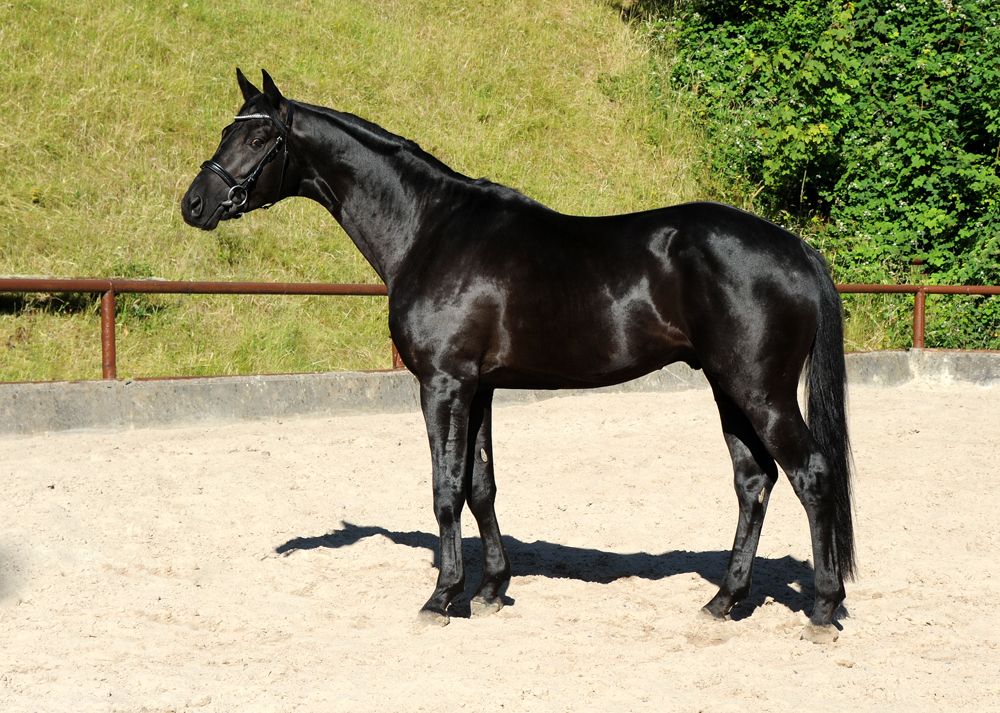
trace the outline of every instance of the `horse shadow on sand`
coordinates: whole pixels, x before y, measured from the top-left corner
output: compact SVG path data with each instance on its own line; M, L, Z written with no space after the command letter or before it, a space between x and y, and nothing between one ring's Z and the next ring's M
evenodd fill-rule
M541 541L525 542L510 536L502 536L511 564L513 576L541 576L551 578L568 578L590 583L609 583L622 578L635 577L656 580L687 573L696 574L717 586L721 585L729 559L729 551L712 551L698 552L678 550L656 554L642 552L624 554ZM790 556L772 559L758 556L755 561L753 589L748 597L736 605L730 614L733 620L749 617L768 597L794 611L804 611L812 605L814 570L810 564ZM434 567L439 568L438 535L425 532L394 532L379 526L364 526L343 522L343 528L320 536L293 538L275 549L275 553L287 556L295 551L322 548L337 549L352 545L366 538L380 535L399 545L428 550L434 556ZM463 541L465 565L469 575L466 592L455 599L450 610L453 616L469 617L469 601L478 584L483 562L481 541L475 537L465 537ZM514 600L503 594L504 605L514 604Z

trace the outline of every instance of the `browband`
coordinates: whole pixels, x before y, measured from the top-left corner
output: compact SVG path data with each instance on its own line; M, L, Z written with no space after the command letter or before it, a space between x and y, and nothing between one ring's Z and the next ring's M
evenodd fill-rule
M267 120L273 122L286 137L290 132L294 114L294 104L288 101L287 108L286 120L282 123L279 118L273 115L264 113L257 113L235 116L233 121L241 121L258 119Z

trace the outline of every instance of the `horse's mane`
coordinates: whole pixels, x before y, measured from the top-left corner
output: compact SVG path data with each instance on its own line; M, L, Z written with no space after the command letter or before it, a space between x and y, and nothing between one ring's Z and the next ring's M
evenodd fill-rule
M375 123L352 114L314 105L303 105L321 114L342 129L368 146L382 151L391 152L402 150L406 150L434 164L438 168L452 173L456 173L445 164L425 151L415 142L390 132Z
M350 113L342 112L325 107L296 102L296 104L314 111L330 121L339 128L370 148L386 153L404 152L436 171L461 182L478 187L498 189L512 193L530 200L518 191L502 184L495 183L485 178L474 179L456 171L434 156L422 149L417 142L411 140L388 131L375 123Z

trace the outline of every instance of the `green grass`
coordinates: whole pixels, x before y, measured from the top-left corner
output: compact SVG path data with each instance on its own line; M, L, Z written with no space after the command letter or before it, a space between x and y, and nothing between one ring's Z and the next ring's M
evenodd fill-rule
M844 308L844 339L846 351L867 351L885 349L907 349L913 345L913 319L914 299L913 295L896 294L847 294L843 296Z
M185 226L179 215L180 198L240 103L233 70L239 65L255 82L265 67L288 97L361 115L416 142L458 171L508 184L563 212L591 215L619 213L702 198L697 134L678 105L651 91L649 47L641 25L622 22L618 5L597 0L486 0L482 2L305 0L277 5L257 0L235 3L169 0L150 3L34 0L0 4L0 167L0 275L75 276L150 276L178 280L376 282L376 276L330 216L305 199L292 199L206 234ZM385 298L164 297L123 298L117 330L119 377L280 372L389 367ZM99 378L99 326L93 301L34 296L0 310L0 381Z

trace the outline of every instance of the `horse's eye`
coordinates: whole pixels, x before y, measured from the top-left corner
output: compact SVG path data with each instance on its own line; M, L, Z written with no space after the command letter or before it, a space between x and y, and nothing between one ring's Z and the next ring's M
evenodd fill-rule
M254 138L251 144L254 148L260 148L263 144L262 140L258 138Z

